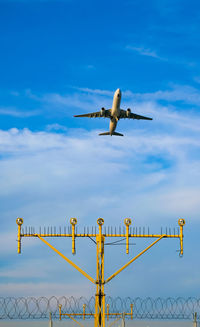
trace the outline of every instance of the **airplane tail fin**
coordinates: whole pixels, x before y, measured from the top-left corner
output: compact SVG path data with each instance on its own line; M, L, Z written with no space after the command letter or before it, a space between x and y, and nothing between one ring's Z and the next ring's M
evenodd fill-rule
M112 135L110 134L110 132L106 132L98 134L101 136L104 135L110 135L112 136L113 135L120 136L125 136L122 134L117 132L113 132L113 134Z

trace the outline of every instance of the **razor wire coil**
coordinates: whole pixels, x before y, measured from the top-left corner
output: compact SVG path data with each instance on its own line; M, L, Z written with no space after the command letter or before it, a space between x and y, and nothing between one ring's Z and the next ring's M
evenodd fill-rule
M60 297L53 296L49 298L43 297L34 298L36 297L21 297L17 298L11 297L0 297L0 319L48 319L50 311L53 319L59 319L59 305L62 305L62 313L75 314L79 313L83 315L83 306L85 303L86 307L85 312L91 314L95 312L95 297L88 298L82 297L76 298L72 296L68 297L64 296ZM113 298L107 295L106 300L106 305L109 304L109 313L117 313L130 312L130 305L133 304L133 319L164 319L191 320L195 312L197 313L197 319L200 320L200 299L191 297L187 298L177 297L179 298L173 298L169 297L164 299L160 297L156 298L146 297L148 298L139 298L141 297L132 298L128 297L124 298L119 297ZM93 317L88 315L84 319L90 319ZM130 320L130 315L125 318ZM65 319L70 319L69 317L65 317Z

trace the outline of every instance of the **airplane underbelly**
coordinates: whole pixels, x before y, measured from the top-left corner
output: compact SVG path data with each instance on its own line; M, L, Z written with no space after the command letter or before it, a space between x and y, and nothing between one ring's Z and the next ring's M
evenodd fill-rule
M118 108L113 108L111 113L112 117L116 117L115 118L119 117L120 113L120 109Z
M114 132L117 125L117 121L115 119L111 119L110 122L110 130L111 136L113 132Z

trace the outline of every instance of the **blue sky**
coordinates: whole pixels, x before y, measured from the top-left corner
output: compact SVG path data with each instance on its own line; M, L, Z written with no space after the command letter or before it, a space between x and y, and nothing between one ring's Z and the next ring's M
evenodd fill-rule
M179 245L177 240L165 240L107 286L106 293L115 296L199 296L199 258L200 162L200 32L200 4L196 1L136 1L126 0L122 2L106 1L96 2L92 1L0 0L0 170L1 246L0 287L2 296L81 295L91 296L95 291L88 282L37 240L22 240L22 255L17 256L16 229L15 218L22 215L26 225L36 226L51 225L65 226L70 217L76 216L81 227L94 225L99 215L104 218L107 225L119 226L125 217L130 216L136 226L149 226L152 230L159 231L161 226L177 226L178 217L186 218L185 235L185 256L180 260L177 252ZM113 93L118 87L122 90L122 108L131 108L133 112L153 117L153 121L120 121L116 130L125 134L124 138L98 137L99 132L108 130L108 119L74 119L73 115L96 111L102 107L111 108ZM137 241L127 258L123 247L106 248L106 277L113 272L147 244ZM86 240L77 240L77 256L72 258L91 274L95 275L95 248ZM71 240L52 241L67 255L71 250Z

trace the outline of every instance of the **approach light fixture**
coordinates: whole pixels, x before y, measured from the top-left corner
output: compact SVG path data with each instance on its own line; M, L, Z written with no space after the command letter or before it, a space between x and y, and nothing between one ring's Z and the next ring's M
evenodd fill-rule
M16 220L17 225L22 225L23 223L23 218L19 218L19 216Z
M124 223L126 226L130 226L131 224L131 219L129 218L125 218L124 221Z
M185 220L182 218L181 217L178 221L179 226L184 226L185 224Z
M75 218L71 218L70 221L71 225L75 225L74 226L77 224L77 219Z
M104 219L102 218L98 218L97 220L97 224L100 226L102 226L104 223Z

